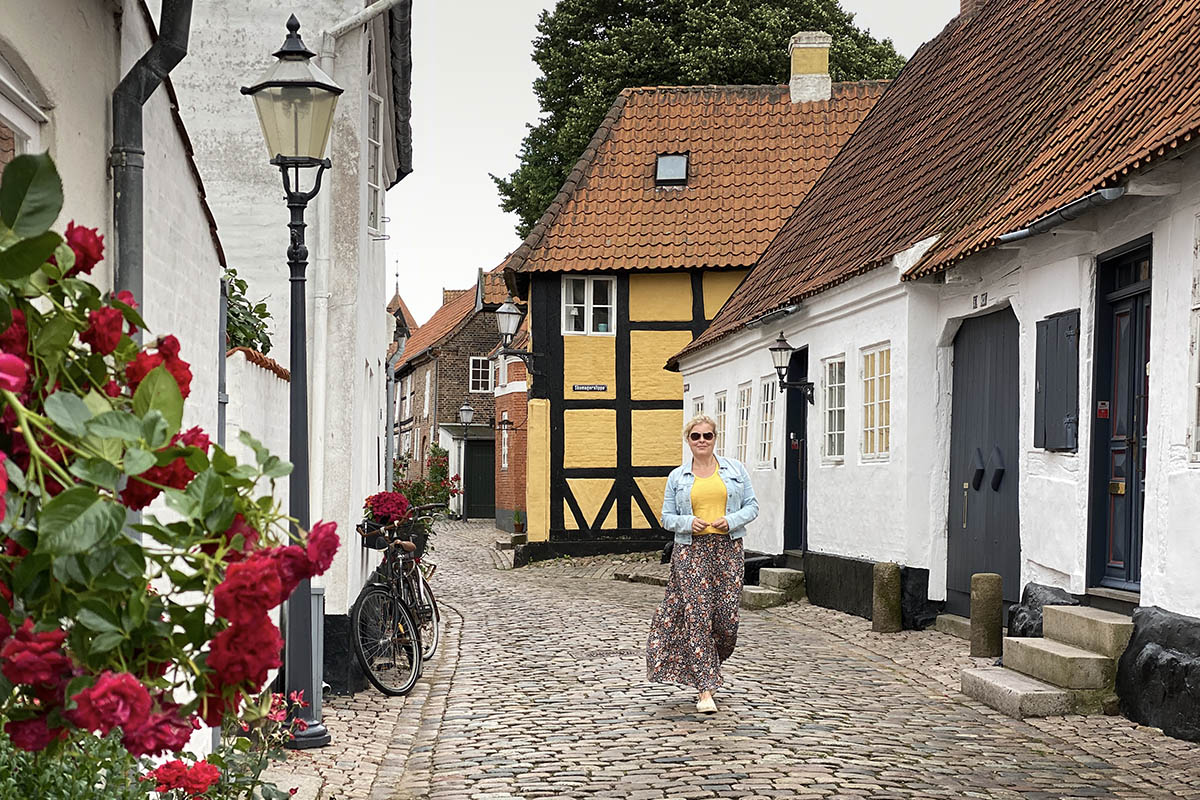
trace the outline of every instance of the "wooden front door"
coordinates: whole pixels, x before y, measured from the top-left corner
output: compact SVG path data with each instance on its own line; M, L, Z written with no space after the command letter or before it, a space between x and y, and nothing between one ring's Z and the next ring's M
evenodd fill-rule
M947 612L969 617L971 575L982 572L1000 573L1003 580L1003 597L1007 606L1018 601L1020 594L1020 533L1018 500L1019 326L1011 308L963 321L954 343L950 485L948 519Z
M494 440L468 440L466 444L465 461L463 477L464 505L467 518L475 519L489 519L495 517L495 467Z
M1095 405L1093 412L1093 441L1091 553L1090 584L1129 591L1139 591L1145 480L1149 377L1151 258L1150 246L1144 246L1101 263L1099 271L1100 292L1097 315Z
M786 392L786 437L784 458L785 478L784 550L807 550L807 462L808 442L807 429L809 402L808 394L800 388L789 388ZM808 380L808 351L806 347L797 349L791 356L786 379L793 382L804 382Z

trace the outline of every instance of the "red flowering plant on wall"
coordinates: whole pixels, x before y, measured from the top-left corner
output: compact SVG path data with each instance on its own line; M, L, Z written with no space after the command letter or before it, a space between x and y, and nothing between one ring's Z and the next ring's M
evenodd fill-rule
M384 491L373 495L367 498L364 504L364 516L376 522L389 523L405 519L408 515L411 507L408 499L403 493L396 491Z
M241 464L197 427L184 426L184 401L191 391L192 373L175 336L150 337L143 348L132 334L147 329L132 295L105 295L86 277L104 258L103 236L72 221L63 237L51 229L63 205L61 180L49 156L20 156L5 168L0 186L0 592L0 727L13 747L52 759L82 737L116 738L131 759L179 753L202 721L214 726L248 709L243 698L258 696L271 670L280 666L281 637L269 615L301 581L328 570L339 543L333 523L317 523L305 537L294 533L273 499L273 483L292 469L246 434L240 440L255 453L255 464ZM212 765L195 764L184 777L163 773L174 788L195 796L224 797ZM147 509L139 521L132 513L158 501L170 511L170 521Z

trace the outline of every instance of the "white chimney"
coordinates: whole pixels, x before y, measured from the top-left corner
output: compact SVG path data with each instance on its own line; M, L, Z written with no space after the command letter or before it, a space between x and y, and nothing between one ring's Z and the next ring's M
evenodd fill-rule
M832 91L832 84L829 72L829 51L833 38L825 32L799 32L792 37L789 43L789 52L791 63L790 94L792 103L830 100Z

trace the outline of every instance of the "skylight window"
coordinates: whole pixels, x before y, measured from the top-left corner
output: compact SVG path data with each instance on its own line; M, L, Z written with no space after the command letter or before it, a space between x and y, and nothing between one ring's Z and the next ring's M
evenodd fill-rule
M676 154L661 154L657 156L656 186L677 186L686 185L688 170L688 153L678 153Z

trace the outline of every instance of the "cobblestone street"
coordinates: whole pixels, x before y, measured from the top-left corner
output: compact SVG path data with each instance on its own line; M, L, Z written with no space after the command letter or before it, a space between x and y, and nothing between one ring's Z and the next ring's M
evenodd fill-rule
M723 671L727 685L717 696L720 713L708 719L695 713L692 690L644 682L644 639L662 588L616 581L602 560L560 560L513 571L497 570L487 549L497 534L488 526L450 523L436 537L436 587L450 624L441 655L409 698L389 700L374 692L330 703L331 732L371 745L346 751L346 745L301 755L327 779L324 797L431 798L438 800L516 800L520 798L754 798L1121 798L1200 797L1200 748L1115 717L1013 721L958 693L958 668L968 663L966 642L932 631L879 636L866 621L803 603L743 614L738 649ZM638 557L622 557L624 567L639 564Z

